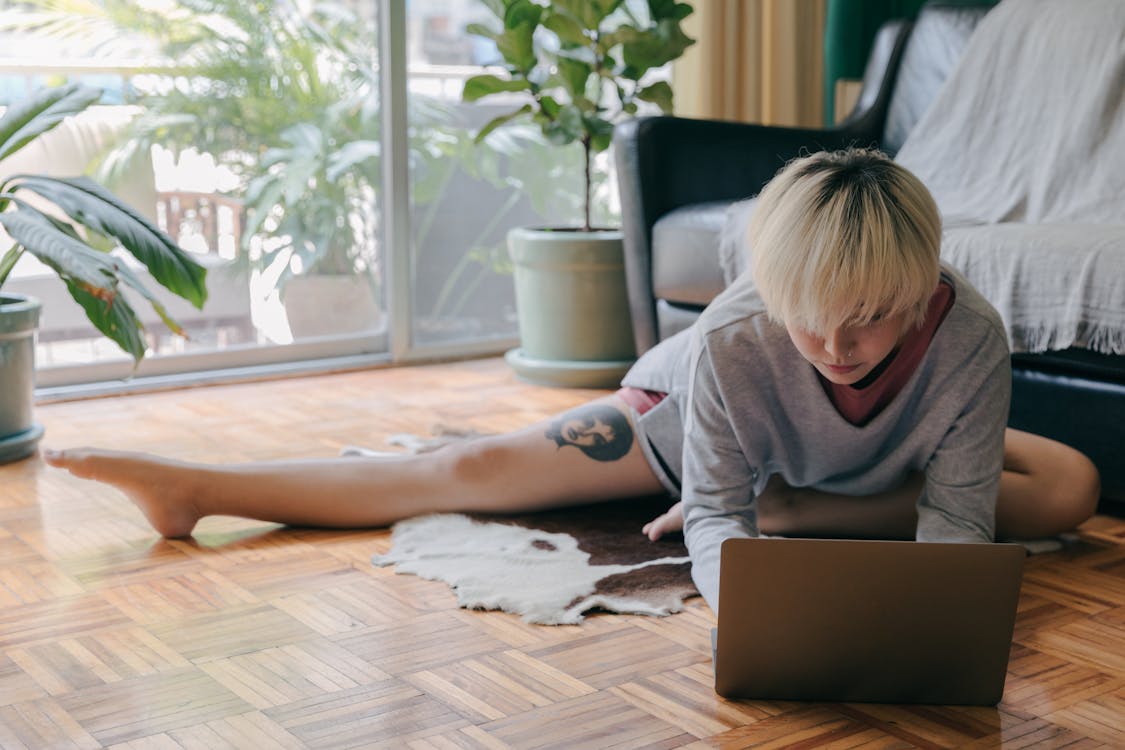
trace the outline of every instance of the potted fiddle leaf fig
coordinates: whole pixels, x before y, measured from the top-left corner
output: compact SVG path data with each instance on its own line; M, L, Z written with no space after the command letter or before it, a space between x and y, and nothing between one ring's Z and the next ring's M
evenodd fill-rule
M471 103L488 97L497 104L510 100L516 108L488 122L476 135L478 143L509 122L534 121L548 142L563 147L580 143L583 152L584 186L582 225L575 227L514 228L508 235L508 248L513 262L521 346L505 356L518 375L534 382L585 387L614 387L636 357L625 290L623 244L620 230L593 226L590 215L593 158L610 147L615 124L647 102L667 114L672 112L673 92L666 80L653 79L651 73L681 56L692 41L681 28L681 21L693 12L688 4L671 0L557 0L547 3L524 0L482 0L495 17L495 23L469 25L468 32L494 41L504 74L485 73L466 80L461 99Z
M130 264L137 261L162 286L201 309L206 299L205 270L148 219L93 180L85 177L60 178L33 174L18 174L0 178L0 226L13 242L8 249L0 248L0 463L31 454L44 430L32 421L33 358L40 303L32 297L3 292L4 284L25 252L36 258L58 275L95 328L116 343L139 364L146 350L142 321L121 291L127 287L146 299L171 330L182 335L180 327ZM42 89L24 102L9 107L0 120L0 162L71 116L78 114L100 99L102 91L78 84Z

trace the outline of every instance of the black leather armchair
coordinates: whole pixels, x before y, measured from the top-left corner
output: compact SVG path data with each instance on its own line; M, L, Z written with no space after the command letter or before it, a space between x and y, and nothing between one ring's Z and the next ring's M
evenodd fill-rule
M803 153L852 145L877 147L894 155L953 68L973 30L994 3L968 4L962 2L929 2L914 22L901 20L885 24L877 35L856 108L846 121L829 129L802 129L669 117L640 118L620 124L614 137L623 220L627 287L638 355L691 323L724 285L719 253L719 237L730 203L756 195L785 162ZM1085 452L1100 468L1106 509L1125 512L1125 356L1075 350L1013 355L1013 398L1009 425L1062 441Z

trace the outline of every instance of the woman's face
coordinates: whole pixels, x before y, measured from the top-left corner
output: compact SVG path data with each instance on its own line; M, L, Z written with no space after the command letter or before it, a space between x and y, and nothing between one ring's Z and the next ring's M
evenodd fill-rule
M801 355L815 367L819 373L832 383L843 385L852 385L862 380L898 346L904 332L905 312L894 315L878 316L868 324L840 326L822 336L807 331L799 327L787 324L788 334Z

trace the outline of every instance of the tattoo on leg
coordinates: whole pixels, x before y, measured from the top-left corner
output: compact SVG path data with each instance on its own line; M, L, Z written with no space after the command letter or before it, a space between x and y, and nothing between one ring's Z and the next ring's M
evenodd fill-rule
M545 434L547 438L555 441L559 447L570 446L577 447L590 458L605 462L618 460L628 453L633 443L633 432L627 416L616 408L602 404L593 404L577 408L564 414L549 426Z

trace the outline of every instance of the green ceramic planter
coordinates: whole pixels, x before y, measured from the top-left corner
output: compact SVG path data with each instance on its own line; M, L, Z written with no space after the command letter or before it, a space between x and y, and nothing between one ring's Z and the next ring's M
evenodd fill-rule
M591 232L518 228L508 234L508 248L513 264L521 346L507 353L506 359L520 377L535 383L560 386L598 388L614 388L635 359L635 348L626 292L622 232L607 230Z
M17 460L33 453L44 429L33 421L32 415L34 380L34 349L40 309L40 302L32 297L0 294L0 463Z

